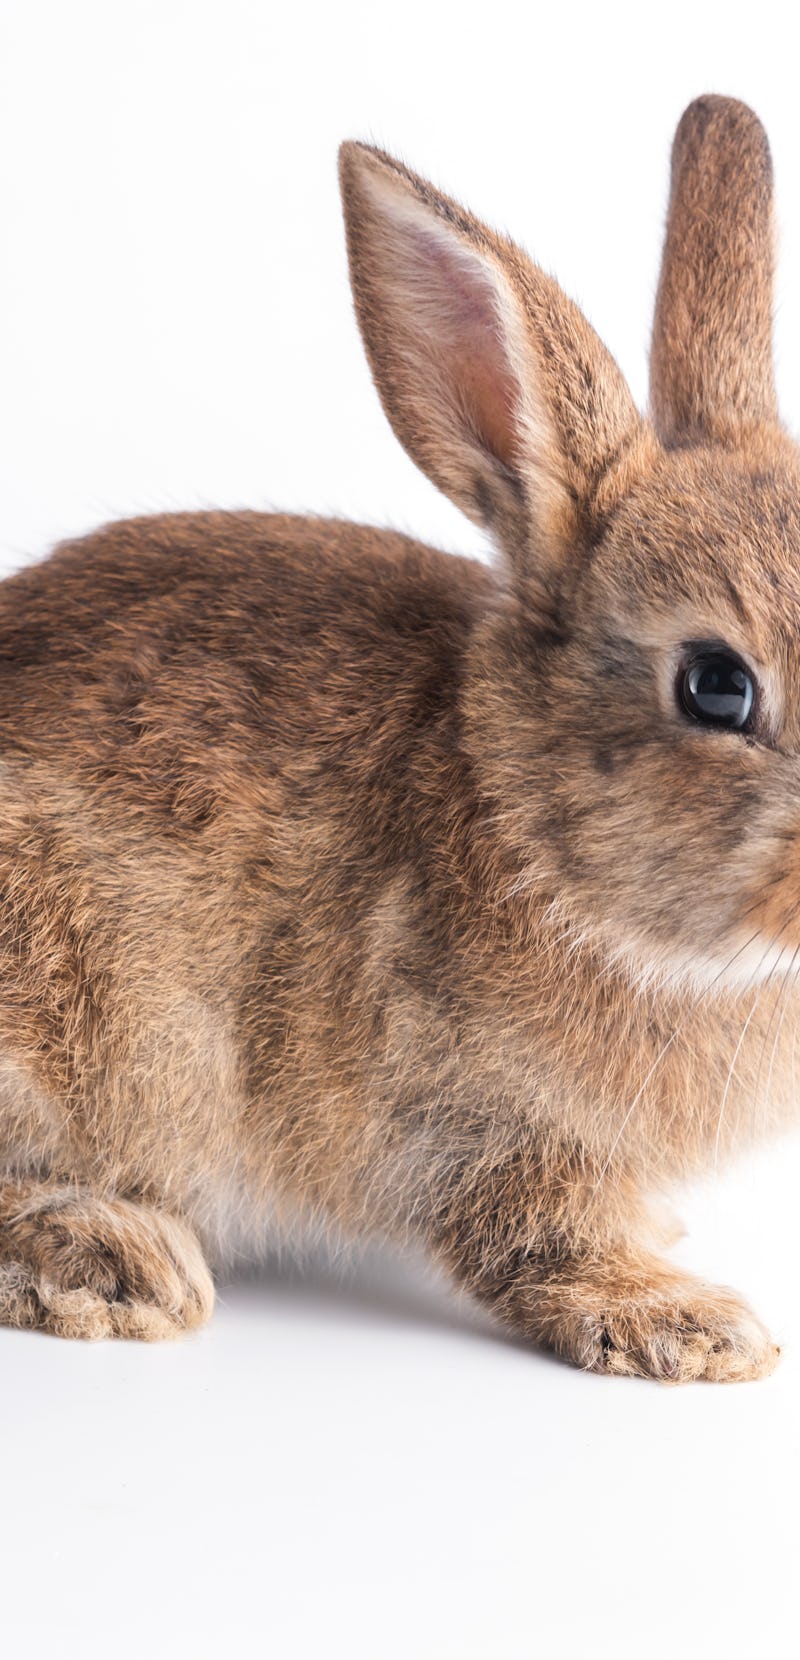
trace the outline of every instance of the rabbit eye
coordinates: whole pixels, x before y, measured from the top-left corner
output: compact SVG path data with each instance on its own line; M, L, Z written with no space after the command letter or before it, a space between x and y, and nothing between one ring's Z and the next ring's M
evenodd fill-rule
M678 698L684 713L694 720L704 724L738 730L746 728L750 719L755 697L754 680L742 661L730 651L716 649L695 651L691 660L683 669L678 678Z

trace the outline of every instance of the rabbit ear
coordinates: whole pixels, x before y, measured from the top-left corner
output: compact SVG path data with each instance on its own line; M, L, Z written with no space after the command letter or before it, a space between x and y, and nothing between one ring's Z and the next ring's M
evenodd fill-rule
M734 440L752 423L777 423L772 340L772 293L774 254L772 211L772 168L768 140L759 120L747 106L733 99L709 95L693 101L680 120L673 146L671 194L651 353L651 408L658 433L667 444Z
M578 544L594 537L625 483L648 433L618 368L576 306L524 254L386 154L359 144L344 144L339 156L351 275L357 315L377 387L394 430L414 460L472 519L490 529L531 584L539 583L542 599L553 603L563 565Z

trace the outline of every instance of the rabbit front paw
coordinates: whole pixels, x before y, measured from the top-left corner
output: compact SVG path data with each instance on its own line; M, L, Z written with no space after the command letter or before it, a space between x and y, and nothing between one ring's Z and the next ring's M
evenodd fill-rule
M0 1189L0 1324L44 1330L58 1336L90 1339L118 1337L152 1340L175 1336L207 1321L214 1299L212 1280L195 1235L185 1222L145 1205L121 1199L106 1200L71 1188L50 1188L30 1184Z
M586 1310L578 1332L572 1331L567 1346L584 1367L617 1375L630 1375L677 1383L703 1379L716 1382L753 1380L767 1375L776 1367L780 1352L767 1331L743 1301L727 1288L708 1285L689 1277L666 1272L648 1283L619 1284L603 1305Z

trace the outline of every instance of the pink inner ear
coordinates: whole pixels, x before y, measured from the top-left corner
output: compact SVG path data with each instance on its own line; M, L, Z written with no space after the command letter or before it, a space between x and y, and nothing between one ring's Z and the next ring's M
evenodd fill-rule
M416 225L404 248L404 278L416 292L408 295L437 363L477 440L509 471L516 468L519 446L519 386L510 364L499 309L498 298L490 270L484 268L481 258L451 240Z

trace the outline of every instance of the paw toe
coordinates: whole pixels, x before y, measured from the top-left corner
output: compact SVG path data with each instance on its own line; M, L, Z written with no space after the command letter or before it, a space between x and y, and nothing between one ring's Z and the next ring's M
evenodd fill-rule
M763 1326L733 1294L722 1290L675 1302L667 1300L617 1313L608 1323L603 1338L603 1368L612 1374L650 1377L666 1382L713 1381L747 1381L768 1375L776 1367L780 1352Z

